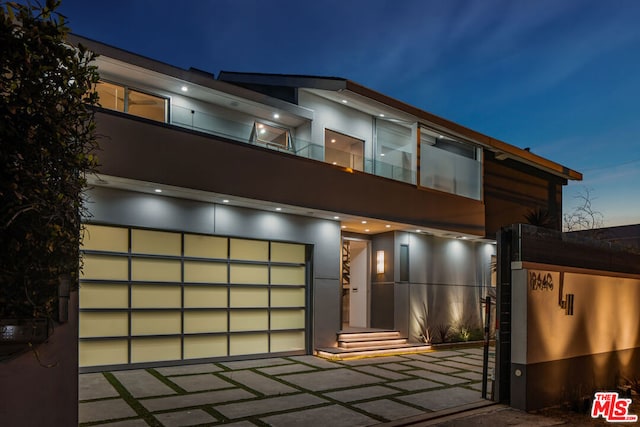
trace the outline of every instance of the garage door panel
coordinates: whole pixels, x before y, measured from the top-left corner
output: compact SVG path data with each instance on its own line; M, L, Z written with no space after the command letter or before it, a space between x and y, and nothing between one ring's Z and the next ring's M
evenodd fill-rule
M156 335L181 334L181 312L163 311L155 311L151 312L132 312L132 335Z
M84 367L201 359L305 350L306 333L306 248L304 244L288 243L110 226L88 225L91 238L85 239L83 258L85 267L80 285L80 366Z

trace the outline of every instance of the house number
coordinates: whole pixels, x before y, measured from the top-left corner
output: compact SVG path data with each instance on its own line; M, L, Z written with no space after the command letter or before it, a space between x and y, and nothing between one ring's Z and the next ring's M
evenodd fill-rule
M529 272L529 285L533 291L539 290L544 291L544 290L553 291L553 281L551 273L543 273Z

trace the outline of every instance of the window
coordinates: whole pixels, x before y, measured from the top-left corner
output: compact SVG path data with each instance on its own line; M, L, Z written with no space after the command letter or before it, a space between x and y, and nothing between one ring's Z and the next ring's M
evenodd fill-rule
M100 105L104 108L127 113L157 121L166 122L167 114L167 99L135 90L129 88L125 86L107 82L101 81L96 85L96 91L98 92Z
M426 128L420 128L420 147L421 152L420 163L421 168L420 185L426 187L475 199L480 201L481 195L481 162L480 149L469 143L459 141Z
M264 145L269 148L288 150L292 148L290 133L288 129L269 125L267 124L256 121L254 124L251 134L251 142Z
M375 171L376 175L410 183L415 184L415 166L414 155L416 144L415 128L386 120L376 119L376 144Z
M363 171L364 161L364 142L363 140L352 137L331 130L325 129L325 162L344 167L355 169L353 170Z

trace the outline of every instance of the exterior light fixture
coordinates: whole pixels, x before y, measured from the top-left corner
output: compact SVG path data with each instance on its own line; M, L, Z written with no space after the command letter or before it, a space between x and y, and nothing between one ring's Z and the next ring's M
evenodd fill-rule
M157 193L162 193L162 190L160 189L155 189L154 191Z
M280 117L281 116L277 113L274 113L273 116L274 119L279 119Z
M181 90L182 92L186 92L188 91L188 87L186 85L182 85L184 86L181 86Z
M417 233L421 233L422 230L421 229L417 229L416 232Z
M381 153L380 156L383 157L385 156L385 153Z
M364 220L360 222L363 224L366 224L367 222L368 221Z
M221 201L224 203L229 203L229 200L227 199L225 199Z
M366 232L369 232L371 230L367 228L368 229L363 230Z
M330 139L332 140L329 142L334 143L336 142L336 139Z
M384 274L385 270L385 256L384 251L381 250L376 252L376 270L377 274Z
M341 217L338 216L334 216L333 219L337 220Z
M345 99L344 98L341 102L345 104L346 104L349 102Z
M380 112L379 117L385 117L385 115L381 113Z
M276 211L280 211L283 209L280 207L276 207L275 209Z
M386 227L384 228L389 228L392 226L388 224L384 226Z
M341 227L342 229L346 229L348 227L346 225L342 225Z

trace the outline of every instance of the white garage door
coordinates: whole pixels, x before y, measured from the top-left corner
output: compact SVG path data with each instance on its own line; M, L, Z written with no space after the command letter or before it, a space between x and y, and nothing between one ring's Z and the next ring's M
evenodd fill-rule
M80 367L110 366L285 352L300 352L305 350L306 334L306 246L299 244L98 225L86 225L83 246L83 273L80 280L79 359Z

